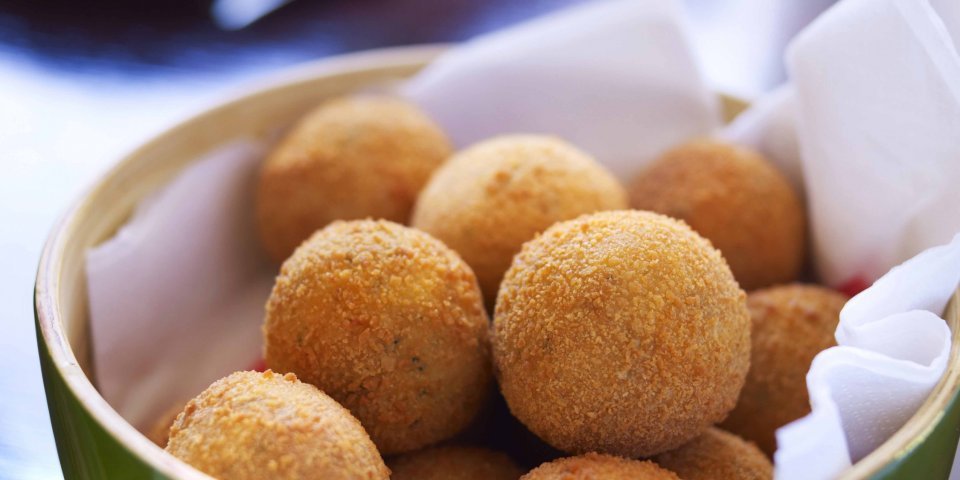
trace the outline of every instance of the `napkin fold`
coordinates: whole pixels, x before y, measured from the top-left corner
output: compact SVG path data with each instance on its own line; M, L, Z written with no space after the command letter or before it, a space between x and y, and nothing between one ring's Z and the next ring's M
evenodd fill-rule
M776 479L833 478L843 470L875 449L898 430L919 408L941 377L947 365L951 348L951 332L940 316L960 282L960 234L950 244L929 249L892 270L847 303L841 312L836 337L838 345L822 352L815 358L806 377L812 408L811 414L777 431L778 449L775 455Z

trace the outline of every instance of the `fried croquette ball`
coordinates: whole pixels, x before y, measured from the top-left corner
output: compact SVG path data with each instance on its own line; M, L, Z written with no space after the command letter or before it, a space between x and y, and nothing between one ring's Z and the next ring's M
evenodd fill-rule
M726 429L756 443L767 455L772 456L776 449L775 430L810 413L810 408L806 383L806 375L815 354L837 344L834 335L839 319L839 313L849 297L829 289L812 285L793 284L759 290L749 293L747 301L752 321L752 343L751 366L737 406L721 426Z
M265 333L265 358L270 369L293 372L305 381L314 384L349 409L360 420L382 453L391 454L415 450L451 437L466 427L482 406L492 380L488 336L489 322L473 272L454 252L426 233L388 221L335 222L312 236L283 265L266 307Z
M523 473L506 454L479 447L447 446L431 448L413 453L406 454L389 462L393 480L517 480Z
M436 172L419 197L412 216L412 226L430 233L459 253L475 272L489 305L495 300L499 284L512 259L524 243L554 223L597 211L627 208L627 194L615 178L589 156L566 142L549 136L511 135L483 141L457 154Z
M497 302L494 325L494 360L501 390L513 415L546 442L562 450L574 453L597 451L629 457L646 457L680 446L724 418L734 406L749 365L750 329L745 297L719 252L682 222L648 211L602 212L555 225L525 245L504 278Z
M317 479L388 479L389 472L376 448L360 424L345 408L313 386L300 382L294 374L281 375L268 371L261 373L248 371L234 373L214 383L197 397L189 401L171 429L167 451L201 471L216 478L239 480L268 478L272 480Z
M676 474L657 465L650 461L633 460L609 455L593 453L564 458L545 463L523 476L520 480L618 480L622 479L641 480L679 480Z
M261 242L268 254L278 263L286 259L296 247L316 230L337 219L379 218L406 223L416 197L433 172L451 153L449 142L439 128L416 107L400 99L380 96L355 96L335 99L323 104L305 116L270 154L260 172L256 198L256 212Z
M656 212L684 220L697 232L711 241L722 253L742 288L749 290L797 279L803 264L806 238L804 208L787 180L759 154L748 149L710 140L698 140L680 146L664 154L635 178L629 188L632 207Z
M770 461L757 446L732 434L716 428L710 428L700 436L681 447L658 455L654 460L659 465L674 472L684 480L769 480L773 478L773 467Z

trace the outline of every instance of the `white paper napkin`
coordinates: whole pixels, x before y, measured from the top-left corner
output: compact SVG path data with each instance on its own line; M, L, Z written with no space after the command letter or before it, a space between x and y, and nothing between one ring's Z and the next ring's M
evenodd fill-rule
M716 99L699 71L689 43L682 8L675 0L621 0L597 2L563 11L514 27L480 37L446 53L402 89L402 93L425 109L443 128L459 148L501 133L544 133L558 135L593 155L623 181L629 180L648 160L677 143L710 133L720 125Z
M954 9L948 23L924 0L845 0L823 16L797 38L788 55L788 65L797 95L798 119L817 258L821 273L828 282L842 282L854 275L872 279L925 248L945 243L960 229L960 189L955 187L960 175L960 61L952 37L960 38L960 30L949 32L945 25L960 22L960 11Z
M252 182L264 148L252 141L238 141L216 150L184 171L172 183L140 205L129 222L111 239L88 251L86 263L94 365L99 392L121 415L143 432L171 407L196 395L215 380L237 370L247 369L260 357L263 307L272 285L274 271L262 258L253 224Z

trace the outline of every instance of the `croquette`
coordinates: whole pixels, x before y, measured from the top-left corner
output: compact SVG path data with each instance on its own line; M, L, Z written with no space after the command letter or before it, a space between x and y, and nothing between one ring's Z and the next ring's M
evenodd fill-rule
M668 151L637 176L629 187L631 207L653 211L684 220L696 231L711 241L722 253L742 288L749 290L796 280L804 263L806 229L804 208L788 181L761 155L745 148L710 140L697 140Z
M672 471L684 480L771 480L773 476L773 467L770 461L757 446L730 433L716 428L710 428L699 437L679 448L656 456L653 460L662 467Z
M588 453L583 455L559 459L542 465L524 475L520 480L619 480L623 479L640 480L679 480L676 474L657 465L650 461L633 460L609 455L593 453Z
M275 370L294 373L339 401L359 419L384 455L415 450L451 437L463 429L482 407L492 381L488 332L489 324L475 276L457 254L426 233L386 221L363 220L334 223L313 235L284 263L267 303L264 328L266 365Z
M614 177L588 155L562 140L553 137L533 135L509 135L483 141L455 155L436 172L419 196L412 217L412 226L430 233L458 252L473 269L489 306L495 300L499 284L512 259L524 243L554 223L597 211L627 208L627 193Z
M282 375L269 371L262 373L248 371L235 373L216 382L198 396L188 402L171 429L166 451L212 477L232 480L357 479L388 479L390 473L373 443L358 421L345 408L313 386L301 382L292 374Z
M448 446L444 447L435 447L401 456L389 462L392 480L517 480L523 473L506 454L483 448L460 446Z
M306 115L269 155L260 172L256 196L256 214L260 239L265 251L278 263L286 259L298 245L318 229L337 219L379 218L406 223L418 194L433 172L451 153L450 144L441 130L416 107L400 99L383 96L354 96L335 99L323 104Z
M630 457L646 457L681 446L727 415L735 404L749 366L751 325L744 295L719 252L682 222L651 212L617 211L596 213L554 225L537 238L525 244L505 276L497 301L494 324L494 360L500 388L513 415L547 443L570 453L596 451Z
M811 411L806 385L806 375L815 354L837 344L834 335L839 319L839 314L849 297L829 289L812 285L793 284L754 291L749 294L747 301L752 321L752 341L751 366L737 406L721 426L726 429L756 443L767 455L772 456L776 449L775 431L780 427L807 414Z

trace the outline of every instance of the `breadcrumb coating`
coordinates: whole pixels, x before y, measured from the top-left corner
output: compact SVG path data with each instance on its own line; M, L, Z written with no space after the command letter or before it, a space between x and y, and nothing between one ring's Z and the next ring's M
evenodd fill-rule
M390 222L365 220L334 223L312 236L283 265L266 306L265 334L265 359L270 369L295 373L306 382L316 385L350 410L360 420L382 453L389 454L415 450L448 438L462 430L482 407L492 380L488 338L489 322L473 272L454 252L428 234Z
M494 325L494 361L500 387L512 413L533 432L553 446L571 453L597 451L631 457L650 456L682 445L722 419L734 407L749 365L750 327L744 292L740 289L719 252L682 222L650 212L616 211L589 215L555 225L524 246L505 276L497 302Z
M401 456L389 462L393 480L518 480L523 473L506 454L484 448L461 446L445 446L431 448Z
M356 479L388 479L390 473L372 442L358 421L343 407L315 387L301 382L293 374L281 375L267 371L263 373L253 372L237 372L214 383L197 397L189 401L171 429L167 451L196 468L216 478L235 480Z
M680 448L663 453L653 459L662 467L674 472L684 480L771 480L773 476L773 466L770 461L756 445L740 438L735 435L716 428L710 428L700 436Z
M806 239L806 221L803 205L786 179L759 154L748 149L712 140L697 140L668 151L636 177L629 188L633 208L653 211L684 220L696 231L710 240L723 254L740 285L747 291L797 279L803 265Z
M492 305L496 297L499 284L512 259L524 243L554 223L597 211L627 208L627 193L613 176L588 155L562 140L553 137L534 135L509 135L483 141L457 154L436 172L419 197L412 216L412 225L435 236L460 254L476 273L488 305Z
M522 477L521 480L619 480L623 479L640 480L679 480L678 476L672 472L661 467L650 461L633 460L604 454L588 453L580 456L564 458L543 464Z
M415 106L401 99L381 96L350 96L328 101L307 114L269 155L261 170L256 195L256 210L261 243L272 258L279 263L288 257L298 245L318 229L337 219L379 218L406 223L418 194L434 170L444 162L451 153L450 144L441 130Z
M776 450L775 430L810 413L810 408L806 383L806 375L816 354L836 344L835 331L839 322L839 314L849 297L833 290L813 285L792 284L759 290L749 293L747 301L752 321L752 365L737 405L722 427L756 443L767 455L772 456Z

